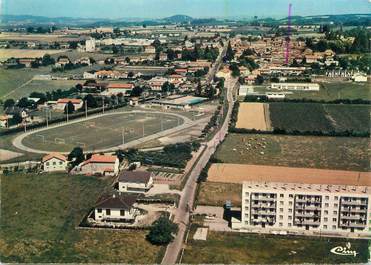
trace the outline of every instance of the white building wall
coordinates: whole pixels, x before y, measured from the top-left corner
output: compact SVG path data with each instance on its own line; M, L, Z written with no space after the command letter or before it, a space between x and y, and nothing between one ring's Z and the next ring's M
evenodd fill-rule
M43 163L43 167L44 171L49 172L62 171L66 171L67 167L67 161L63 161L56 158L53 158Z
M121 219L134 220L135 218L135 214L136 212L134 208L130 209L130 211L124 210L123 209L124 213L125 214L121 215L121 209L117 209L99 208L95 208L94 212L95 216L95 220L100 221L107 219ZM110 212L109 214L107 211L108 209Z

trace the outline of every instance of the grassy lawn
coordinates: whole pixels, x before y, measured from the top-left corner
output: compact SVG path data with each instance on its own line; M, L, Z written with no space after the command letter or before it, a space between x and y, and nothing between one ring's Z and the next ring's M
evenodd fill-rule
M313 263L317 264L322 263L334 264L347 263L366 263L368 256L368 242L365 240L355 240L332 238L291 237L285 236L269 236L237 233L217 232L209 231L208 237L206 241L198 241L190 240L183 256L182 263L191 263L238 264L278 264L287 263L291 264L308 263ZM331 253L330 250L337 246L343 246L348 242L352 243L352 248L360 253L356 256L340 256Z
M109 187L108 181L82 176L69 176L65 174L12 174L1 177L1 198L2 202L1 207L2 218L0 234L0 258L2 262L22 262L26 263L37 262L52 262L67 263L71 262L110 263L155 263L158 259L157 255L162 248L153 246L145 240L146 231L108 231L76 230L75 226L94 204L98 196Z
M230 200L233 206L241 206L242 185L233 183L226 183L206 182L202 182L199 188L199 192L197 198L197 205L221 206L225 204L226 200Z
M280 166L301 167L348 170L361 171L369 171L369 165L368 150L369 138L340 137L325 137L303 136L266 135L252 134L237 134L231 133L226 138L222 145L219 146L215 156L218 161L226 163L251 164Z
M336 131L340 132L350 130L357 132L368 132L370 126L369 117L370 107L366 105L331 105L307 103L270 103L269 105L272 127L278 129L284 129L287 131L320 131L327 132Z

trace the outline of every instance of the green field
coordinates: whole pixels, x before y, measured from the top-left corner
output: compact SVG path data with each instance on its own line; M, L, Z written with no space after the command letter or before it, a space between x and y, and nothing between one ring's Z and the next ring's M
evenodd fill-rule
M24 68L22 69L8 69L0 68L0 99L7 98L13 98L13 95L12 91L16 90L18 94L18 92L23 90L22 85L31 80L34 75L45 74L49 73L51 69L44 67L36 69L28 69Z
M345 131L364 132L369 132L370 128L370 107L366 105L343 105L327 104L305 103L284 103L270 103L269 105L271 122L274 129L283 129L289 132L295 131L308 132L320 131L323 132L341 132Z
M24 86L20 89L16 90L11 94L11 98L18 99L22 97L27 97L33 92L49 92L54 91L59 89L63 90L67 90L79 83L83 83L85 81L77 80L32 80L31 82Z
M110 115L99 117L86 121L65 125L65 126L34 133L24 138L22 142L25 146L40 150L51 151L67 152L71 150L76 146L81 146L86 150L90 150L103 149L117 146L123 144L123 130L125 130L125 135L124 139L125 143L138 139L143 137L143 123L144 125L144 137L161 131L161 117L164 130L175 127L183 123L183 119L167 114L150 114L137 113L127 114L113 113Z
M356 240L333 238L298 237L260 235L209 231L208 236L206 241L200 241L190 240L185 250L182 263L195 264L205 263L222 264L296 264L308 263L319 264L325 263L329 264L352 263L367 263L368 255L368 242L365 240ZM359 253L356 257L352 256L341 256L330 253L330 250L337 246L344 246L347 242L351 243L352 249L354 249ZM192 234L188 237L192 239Z
M110 187L109 181L101 180L95 178L82 176L70 176L66 174L12 174L1 176L1 207L0 258L2 262L31 263L152 263L158 262L162 248L151 245L145 239L146 231L107 231L79 230L75 229L82 218L94 204L101 193Z
M350 100L358 99L371 100L371 96L370 83L364 83L342 82L335 82L333 83L321 83L321 87L319 92L311 92L307 91L299 92L295 92L292 94L287 96L288 99L303 99L301 98L317 100L331 101L339 99L352 99Z
M327 137L305 136L264 135L254 134L237 134L231 133L226 138L224 142L218 148L215 157L218 161L226 163L269 165L278 166L301 167L348 170L361 171L369 171L369 159L368 152L369 138L343 137Z

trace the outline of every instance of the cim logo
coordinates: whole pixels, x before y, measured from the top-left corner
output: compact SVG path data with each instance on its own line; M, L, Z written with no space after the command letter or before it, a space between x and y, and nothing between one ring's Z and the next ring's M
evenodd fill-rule
M330 252L337 255L348 256L352 256L356 257L358 253L354 250L351 250L351 243L348 242L345 247L339 246L335 247L330 250Z

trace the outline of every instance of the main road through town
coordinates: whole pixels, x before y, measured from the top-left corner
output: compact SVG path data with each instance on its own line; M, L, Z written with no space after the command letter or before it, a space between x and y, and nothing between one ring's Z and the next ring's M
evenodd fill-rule
M179 229L177 234L173 241L168 245L161 264L176 264L178 257L182 250L184 237L186 231L189 224L190 211L193 207L195 194L197 186L197 179L200 174L202 169L206 166L212 154L214 153L217 146L225 137L228 131L228 128L234 104L234 100L233 95L235 87L237 83L237 79L229 77L225 79L225 86L227 89L228 111L224 122L212 139L205 144L206 147L204 152L196 162L194 167L190 174L186 183L176 212L174 218L174 222L178 224Z

